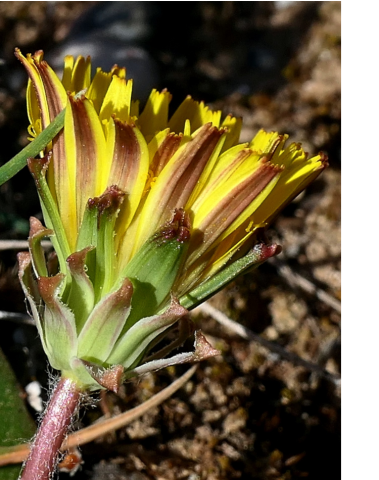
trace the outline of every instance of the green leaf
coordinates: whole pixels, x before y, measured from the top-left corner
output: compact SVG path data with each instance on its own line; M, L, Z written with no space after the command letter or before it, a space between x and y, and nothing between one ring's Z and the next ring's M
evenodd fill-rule
M238 277L238 276L248 272L262 264L264 261L281 252L281 247L275 244L273 245L257 244L254 248L243 257L233 262L208 280L201 284L189 293L179 298L181 305L189 310L194 308L215 294Z
M35 433L35 425L28 413L20 394L20 388L14 375L2 351L0 350L0 423L0 452L4 451L1 447L9 447L23 442L30 439ZM20 470L20 465L12 465L0 468L0 480L17 480Z
M37 156L53 139L63 127L64 124L65 108L57 116L35 139L20 152L0 168L0 186L10 179L26 166L28 157L29 158Z

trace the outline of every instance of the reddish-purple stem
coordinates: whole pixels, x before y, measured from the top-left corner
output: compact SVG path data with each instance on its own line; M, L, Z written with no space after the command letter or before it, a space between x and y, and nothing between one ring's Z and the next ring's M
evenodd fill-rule
M34 440L30 453L20 477L20 480L49 480L53 475L56 465L58 453L79 403L81 391L75 382L66 378L62 378L57 385L53 393L44 415L44 417Z

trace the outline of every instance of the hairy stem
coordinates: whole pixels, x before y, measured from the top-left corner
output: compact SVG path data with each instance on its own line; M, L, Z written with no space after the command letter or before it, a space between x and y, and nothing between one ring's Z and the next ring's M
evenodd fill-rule
M58 453L79 403L80 397L82 392L74 381L66 378L62 378L57 385L53 393L31 448L30 454L27 460L24 468L20 476L20 480L48 480L53 475L57 461Z

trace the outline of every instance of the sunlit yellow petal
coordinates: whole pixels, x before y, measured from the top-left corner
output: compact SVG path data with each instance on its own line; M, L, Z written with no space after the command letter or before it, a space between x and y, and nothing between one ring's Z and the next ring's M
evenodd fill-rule
M99 114L106 94L110 84L112 80L112 72L105 72L100 68L98 68L94 77L90 85L86 94L87 98L91 100L97 113Z
M280 136L277 132L267 132L261 129L250 142L249 147L253 150L262 154L270 152Z
M203 197L207 195L215 186L220 184L220 182L225 181L248 157L252 155L251 150L247 149L245 144L241 144L230 149L220 156L214 156L210 162L209 161L203 172L196 187L196 196L193 195L187 205L188 207L192 207L194 202L201 202ZM225 135L223 137L225 140ZM219 154L219 149L217 153Z
M191 135L191 124L189 119L188 118L185 122L184 126L183 135L183 141L187 141L190 139Z
M79 56L76 61L73 67L71 93L77 93L88 88L91 82L91 66L90 57L84 58L83 56Z
M113 75L112 80L108 89L101 107L99 117L101 121L109 119L113 115L120 120L127 123L130 119L131 96L132 90L132 80L127 81L123 78Z
M151 181L155 181L158 176L168 162L176 152L181 144L182 136L174 133L170 133L169 129L165 129L154 136L148 145L150 161L149 174L151 177Z
M219 159L220 152L222 151L223 147L226 137L225 133L221 131L222 133L207 162L204 167L200 176L197 182L193 188L191 195L188 200L185 207L188 211L191 209L193 204L199 197L202 192L209 181L217 163Z
M210 122L213 126L220 127L221 111L213 111L202 102L198 102L194 100L188 95L175 112L169 121L168 125L171 130L175 132L179 132L184 131L184 127L187 120L189 120L191 127L191 133L197 130L202 126Z
M64 59L64 65L62 79L62 84L66 91L72 91L72 76L74 65L74 57L71 55L67 55Z
M267 202L261 204L252 215L252 219L255 223L270 222L273 216L295 197L311 182L318 176L325 167L326 161L323 155L318 155L305 161L297 168L291 165L281 173L280 177ZM303 157L303 151L299 154Z
M189 255L189 261L193 261L192 257L206 251L212 245L216 245L226 237L250 216L269 194L277 181L280 168L262 159L256 166L252 165L251 174L233 175L225 182L218 186L205 198L193 205L193 226L194 232L203 232L196 239L196 233L191 240L193 253Z
M69 55L65 57L65 61L62 80L62 83L66 91L68 91L75 94L89 87L91 80L91 64L90 57L85 58L82 56L78 57L75 62L73 57Z
M192 121L192 129L196 129L205 124L210 122L214 126L219 127L221 119L221 111L212 111L209 107L204 104L204 102L200 102L198 110L197 115Z
M147 198L146 203L141 214L140 223L138 234L137 248L144 242L151 232L164 223L175 208L180 208L186 205L197 182L201 175L204 168L212 154L223 132L207 123L202 129L194 138L181 146L163 169L156 181L152 186Z
M238 143L242 127L242 119L238 117L238 118L231 115L228 115L221 124L221 128L226 128L227 130L226 138L225 142L223 146L223 152L229 149Z
M166 90L159 92L157 90L153 89L148 99L145 107L138 120L138 123L142 133L148 141L158 132L165 129L167 127L168 117L168 109L171 98L171 94Z
M75 129L75 123L71 106L71 102L68 102L66 111L64 127L64 141L63 150L59 156L59 161L55 161L53 181L54 183L54 191L56 192L58 208L65 230L71 251L73 251L76 244L77 230L76 182L76 162ZM57 160L57 155L52 158Z
M33 125L37 123L37 119L41 117L42 123L42 128L45 128L58 113L66 106L67 100L67 95L61 83L55 73L43 59L43 52L40 51L33 55L28 54L26 59L17 48L15 55L21 62L27 70L30 79L33 85L34 93L29 86L28 93L28 99L31 105L28 109L29 119ZM36 105L36 101L40 111L39 115L37 114Z

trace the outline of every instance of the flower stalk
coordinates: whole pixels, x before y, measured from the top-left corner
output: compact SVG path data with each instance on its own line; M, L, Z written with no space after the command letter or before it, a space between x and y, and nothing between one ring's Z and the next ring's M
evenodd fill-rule
M30 453L20 477L23 480L49 480L54 472L58 458L59 450L75 415L79 407L80 399L82 393L75 381L65 378L61 378L53 392L41 423L33 443Z

